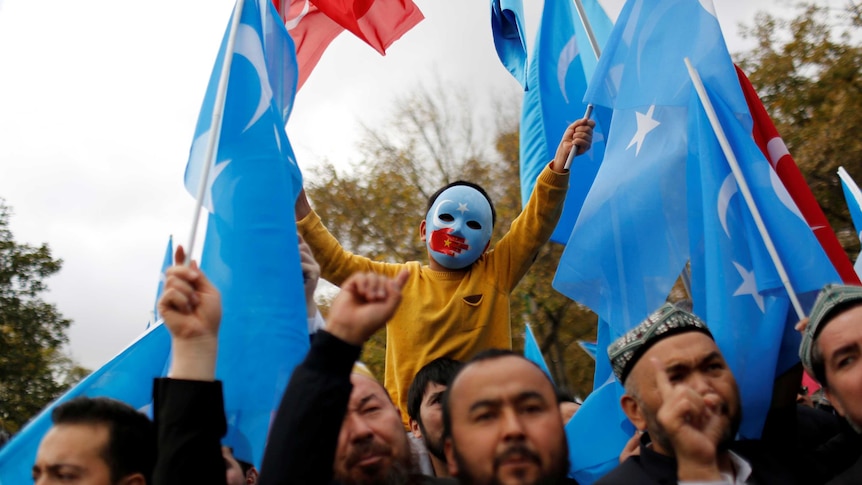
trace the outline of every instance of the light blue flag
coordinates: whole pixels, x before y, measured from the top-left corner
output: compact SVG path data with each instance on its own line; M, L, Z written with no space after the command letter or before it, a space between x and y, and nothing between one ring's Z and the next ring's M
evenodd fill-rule
M78 396L87 396L92 397L103 396L120 400L142 411L147 411L152 399L152 380L162 375L170 347L170 334L160 322L149 329L133 343L102 367L91 374L44 409L35 417L0 450L0 485L15 485L32 482L31 473L38 447L44 435L52 425L51 412L60 404Z
M607 346L620 335L612 335L608 323L599 319L597 326L597 341L594 345L596 363L593 389L572 420L565 427L570 457L570 476L582 484L591 484L617 466L619 454L627 441L634 432L634 428L623 412L619 402L624 390L613 375L611 364L607 354Z
M621 410L620 399L625 390L612 375L591 393L577 412L565 427L568 444L570 461L570 477L575 478L579 484L590 485L616 467L619 463L619 456L625 444L634 433L634 427Z
M546 0L528 72L529 89L524 95L520 128L520 174L522 203L526 204L533 190L538 175L553 158L566 127L585 114L586 105L582 100L587 84L595 69L597 60L588 40L583 24L577 15L572 0ZM605 150L604 135L610 121L610 109L599 107L592 116L597 121L591 149L575 159L571 167L570 184L560 221L551 237L552 241L563 244L567 243L581 207L598 170ZM596 0L583 0L589 22L600 45L604 44L610 34L613 24Z
M158 310L158 303L161 297L166 279L166 271L173 263L173 251L172 236L169 236L169 240L167 246L161 270L159 276L159 281L153 308L153 321L148 323L147 328L159 320L161 316Z
M530 325L527 323L525 326L525 333L524 356L531 361L540 367L553 383L553 377L545 361Z
M292 208L302 183L299 169L284 129L284 115L290 112L294 91L286 94L282 86L295 86L297 70L292 42L269 1L261 12L257 1L245 1L233 54L217 157L207 184L205 200L209 213L201 267L221 292L223 309L216 374L223 383L228 424L247 439L253 455L239 458L260 465L270 420L293 369L303 358L309 345L302 278L294 217ZM210 120L227 42L226 35L216 61L201 111L186 173L186 186L194 195L203 165L203 148L209 136ZM268 35L262 35L261 14L265 25L272 28Z
M688 169L689 219L692 248L692 294L695 312L706 321L737 381L742 401L743 417L740 436L747 439L759 439L770 405L774 378L798 360L798 338L782 345L786 337L798 335L792 326L798 319L748 207L698 99L692 101ZM753 140L750 130L742 125L723 99L706 86L720 122L732 147L761 216L796 292L801 295L806 315L818 290L827 283L841 280L804 218L775 172Z
M597 67L585 97L586 101L614 109L603 162L584 204L560 262L554 283L558 291L589 307L610 325L613 334L621 334L638 323L664 302L688 258L685 191L686 121L691 83L683 61L686 56L698 67L704 80L722 93L735 93L735 97L727 96L734 111L750 119L711 1L669 0L630 0L623 8Z
M689 256L685 182L687 112L693 88L683 60L687 56L707 81L721 92L738 93L733 105L735 111L751 122L711 1L665 0L630 0L623 8L604 49L584 98L586 102L613 109L603 160L560 261L554 284L558 291L591 308L607 326L605 333L599 328L600 346L606 346L663 304ZM572 457L572 474L579 482L590 483L616 465L619 454L633 430L619 407L620 384L606 384L589 396L570 425L573 434L568 435ZM602 356L601 366L597 359L596 383L613 382L608 361ZM592 442L592 447L577 447L583 442Z
M591 342L584 340L578 340L577 342L581 349L594 360L598 359L597 358L597 342Z
M502 63L526 91L527 87L526 73L527 69L527 49L523 25L523 5L522 0L491 0L491 25L495 48Z
M862 192L855 182L843 167L839 167L838 173L841 180L846 202L860 242L862 242ZM862 278L862 258L857 258L854 268L857 274Z

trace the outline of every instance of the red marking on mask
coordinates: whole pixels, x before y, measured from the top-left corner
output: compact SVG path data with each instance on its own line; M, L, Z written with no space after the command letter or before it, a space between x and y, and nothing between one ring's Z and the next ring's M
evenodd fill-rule
M452 228L446 228L432 231L429 242L429 246L431 250L450 256L455 256L460 253L469 249L469 245L465 241L464 237L456 236L451 234Z

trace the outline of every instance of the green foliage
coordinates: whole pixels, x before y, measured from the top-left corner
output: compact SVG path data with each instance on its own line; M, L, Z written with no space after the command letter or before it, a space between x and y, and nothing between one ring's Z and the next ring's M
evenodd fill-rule
M469 99L452 94L460 90L451 88L432 90L421 88L396 103L391 123L380 129L367 129L361 147L362 161L346 174L339 174L331 164L325 163L313 172L305 186L313 205L335 237L349 250L378 260L401 262L415 260L427 262L425 249L419 238L418 226L425 216L427 198L439 187L457 179L471 180L485 187L497 208L497 222L492 244L502 236L521 209L518 161L517 107L499 106L495 126L484 132ZM524 322L531 324L558 385L583 396L592 388L593 361L577 346L577 339L595 339L595 315L552 290L551 283L562 248L549 243L543 248L531 270L515 290L511 309L515 350L523 349ZM377 375L383 375L385 336L382 330L366 344L362 358Z
M862 178L862 140L857 131L862 124L862 46L859 42L860 13L852 5L845 11L837 11L811 3L799 4L797 15L791 19L779 18L767 13L758 13L753 26L743 28L743 36L756 41L756 48L741 55L740 64L757 90L789 149L848 254L854 260L859 251L859 242L855 234L836 171L842 164L858 183Z
M44 280L61 269L62 260L52 258L50 250L46 244L37 247L16 243L9 228L10 210L0 198L0 427L14 433L30 418L71 384L79 380L86 371L76 366L59 351L67 341L66 331L71 322L60 314L54 305L42 301L41 295L47 288Z

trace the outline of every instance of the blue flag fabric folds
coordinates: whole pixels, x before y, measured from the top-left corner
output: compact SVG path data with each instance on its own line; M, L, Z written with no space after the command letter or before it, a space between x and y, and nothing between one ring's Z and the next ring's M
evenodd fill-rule
M862 194L858 186L847 171L843 167L839 167L838 173L841 180L842 186L846 201L858 238L862 243ZM857 258L854 268L862 279L862 258Z
M576 479L579 484L590 485L616 467L619 463L619 455L623 447L635 430L621 409L620 399L625 389L612 375L591 393L574 416L565 426L570 458L570 476Z
M708 83L730 100L733 111L747 117L748 110L739 88L734 69L710 1L666 0L630 0L623 8L597 67L585 97L586 101L614 109L603 162L584 204L560 262L554 283L558 291L589 307L610 324L613 334L620 335L639 322L663 303L688 259L688 243L686 223L685 171L687 114L691 84L683 60L687 56Z
M284 129L284 116L290 112L296 83L296 63L292 42L269 1L261 11L258 2L246 0L233 52L217 155L207 183L205 200L209 213L201 267L221 293L223 309L216 374L223 382L228 423L249 441L253 457L237 457L260 465L271 416L277 406L293 368L304 356L309 345L303 287L293 209L295 199L302 185L301 175ZM203 163L203 149L210 134L210 121L227 43L227 34L218 55L202 107L186 173L186 187L195 195Z
M545 372L549 379L553 382L553 377L542 354L531 327L529 324L525 324L525 332L524 357L531 361L537 365Z
M51 412L60 404L79 396L97 397L102 396L120 400L142 411L147 411L152 400L152 380L162 375L170 347L170 334L163 324L157 323L149 329L133 343L103 366L91 374L43 410L34 418L0 450L0 485L15 485L32 482L31 472L39 445L44 435L52 425Z
M611 365L607 352L607 346L620 335L612 335L608 323L600 319L597 323L597 341L595 345L595 367L593 392L586 399L572 420L565 427L570 457L570 476L582 484L591 484L617 466L619 454L626 442L634 432L634 428L623 412L619 402L624 390L613 374ZM594 439L597 435L602 438Z
M522 204L526 204L532 192L539 173L554 158L557 147L567 126L583 116L587 106L582 100L589 79L595 70L598 61L589 43L583 24L577 15L572 0L546 0L528 72L529 90L524 93L520 134L520 175ZM550 239L555 242L566 244L584 200L596 175L604 153L604 136L610 120L610 109L599 107L593 114L597 122L591 149L574 160L571 168L570 185L560 220ZM607 15L596 0L584 0L583 4L595 35L600 45L604 44L613 26Z
M693 98L694 105L691 111L688 171L689 217L691 245L692 291L695 312L707 322L739 385L744 419L739 434L748 439L759 438L771 401L773 380L797 361L798 334L792 327L798 319L748 207L699 100ZM840 281L838 274L779 178L755 143L749 130L742 125L723 99L716 95L710 95L720 123L732 147L757 208L774 243L779 257L788 272L792 286L802 298L808 311L818 290L827 283Z
M491 0L491 24L494 43L498 56L503 64L525 90L528 86L526 77L527 65L527 50L523 24L523 0Z

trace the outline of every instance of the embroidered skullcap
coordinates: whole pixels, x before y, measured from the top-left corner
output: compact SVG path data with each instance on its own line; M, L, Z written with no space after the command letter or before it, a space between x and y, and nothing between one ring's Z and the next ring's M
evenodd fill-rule
M828 284L821 290L810 313L809 322L803 333L799 351L799 356L805 369L820 380L823 378L816 376L812 365L814 344L820 332L832 318L846 309L857 304L862 304L862 287L838 284Z
M669 303L665 304L649 316L642 322L612 343L607 350L614 374L622 384L636 363L650 347L663 339L684 332L699 331L713 338L705 323L696 316Z

